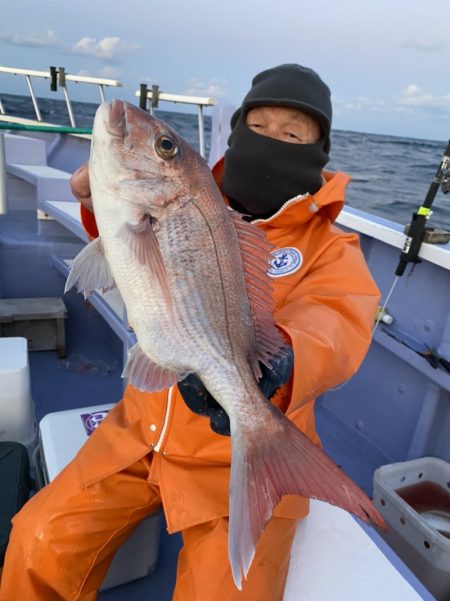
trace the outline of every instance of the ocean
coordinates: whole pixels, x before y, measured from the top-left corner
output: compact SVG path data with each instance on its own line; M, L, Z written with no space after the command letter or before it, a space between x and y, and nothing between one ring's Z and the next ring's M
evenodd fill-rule
M348 189L347 204L401 224L409 223L412 214L422 203L439 165L447 144L445 137L449 132L443 132L443 141L437 141L349 131L333 130L331 137L331 154L327 169L344 171L353 177ZM178 132L193 146L198 149L197 114L157 110L156 114ZM64 101L39 97L38 101L43 120L70 126ZM35 119L31 98L24 96L2 94L1 98L6 114ZM430 225L439 228L450 229L450 196L439 191L434 201ZM72 101L73 109L78 127L91 127L97 104ZM211 118L206 114L205 123L206 149L208 152L211 132Z

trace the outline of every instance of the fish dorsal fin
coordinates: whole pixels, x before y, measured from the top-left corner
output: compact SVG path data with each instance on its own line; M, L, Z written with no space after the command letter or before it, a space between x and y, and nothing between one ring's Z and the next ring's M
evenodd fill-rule
M152 277L156 279L163 293L166 303L169 308L173 306L167 275L157 238L153 230L149 219L146 219L136 226L125 223L120 229L117 236L126 243L132 251L139 263L147 267Z
M263 231L256 226L244 220L240 214L231 210L232 219L238 236L246 282L247 291L255 330L255 347L253 356L249 358L255 378L259 379L262 375L259 362L271 368L270 359L275 356L283 354L283 349L287 346L274 322L273 315L274 306L272 285L267 273L270 254L273 247L266 239Z
M150 392L155 391L160 391L173 385L179 380L185 377L188 373L179 374L176 372L159 366L152 361L144 352L137 343L129 350L128 358L122 374L122 378L128 378L129 381L137 390Z
M85 298L96 290L106 291L112 289L115 285L111 270L104 253L101 238L96 238L83 248L73 261L66 284L64 293L76 286L78 292L84 293Z

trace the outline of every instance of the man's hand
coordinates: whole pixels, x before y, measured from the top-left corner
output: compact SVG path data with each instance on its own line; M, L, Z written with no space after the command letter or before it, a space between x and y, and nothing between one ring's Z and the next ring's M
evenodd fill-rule
M200 379L195 374L191 374L178 383L178 388L187 406L195 413L209 417L211 430L219 434L230 436L230 427L229 418L226 412L217 402L204 386ZM278 388L288 382L291 375L293 364L293 353L291 348L289 347L283 356L275 358L271 362L272 368L270 369L264 366L261 367L263 375L259 381L259 386L264 395L270 400Z
M89 177L88 162L86 161L72 175L70 182L72 192L75 197L85 208L91 212L93 212L93 205L92 201Z
M178 383L178 388L186 404L189 408L193 412L210 418L210 425L212 430L216 433L229 436L230 434L230 425L228 416L224 409L221 407L205 387L199 378L194 374L190 374Z

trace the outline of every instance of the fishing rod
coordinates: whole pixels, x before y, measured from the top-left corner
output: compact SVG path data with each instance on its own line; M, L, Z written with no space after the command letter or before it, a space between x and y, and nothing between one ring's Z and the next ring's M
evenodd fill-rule
M408 263L418 264L421 260L418 255L423 241L427 232L426 224L432 212L431 207L438 190L442 185L442 189L445 195L450 191L450 139L441 161L441 162L423 203L415 213L413 213L412 220L406 231L406 237L397 268L395 272L396 276L402 276Z
M437 171L433 179L423 203L416 212L413 213L412 221L405 229L406 238L401 253L398 265L395 272L395 278L386 299L383 304L378 307L377 316L372 333L372 339L378 326L381 321L389 325L393 320L386 309L388 303L401 276L402 276L408 263L413 263L413 267L422 260L419 257L419 252L423 241L428 241L436 243L441 243L448 242L449 234L444 231L426 227L427 222L432 213L431 206L440 186L444 194L450 193L450 139L444 153Z
M438 243L448 242L448 232L426 227L427 222L432 213L431 206L440 187L445 195L450 191L450 139L438 169L433 179L423 203L413 215L411 223L405 228L406 237L395 273L394 281L384 303L378 307L377 316L372 332L372 339L378 326L381 321L389 325L392 323L393 319L386 310L387 305L401 276L402 276L408 263L413 263L413 267L420 262L419 253L423 241ZM425 349L416 350L415 345L408 344L405 340L405 334L401 333L397 339L423 357L434 367L442 366L450 373L450 362L446 361L431 349ZM391 335L395 338L391 331Z

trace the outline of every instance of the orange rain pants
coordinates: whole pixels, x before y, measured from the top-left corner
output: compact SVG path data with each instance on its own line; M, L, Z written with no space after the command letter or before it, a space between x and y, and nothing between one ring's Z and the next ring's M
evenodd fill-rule
M0 589L0 601L94 601L115 552L142 519L157 509L161 503L159 488L147 481L151 460L151 453L125 470L114 474L88 487L83 487L79 477L77 464L73 462L66 467L51 484L34 496L14 518L14 526L7 551L4 576ZM288 571L291 546L297 521L283 518L272 518L258 543L256 554L242 592L237 590L232 579L228 558L228 519L223 517L187 529L182 532L184 544L179 556L173 601L281 601Z

